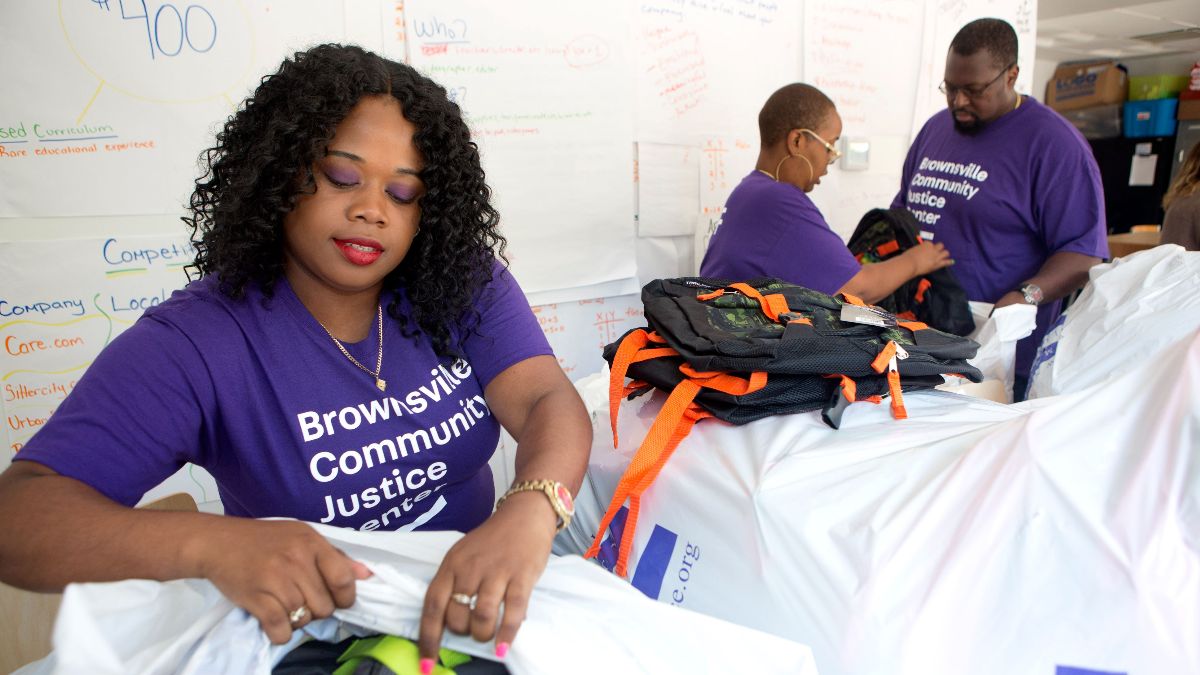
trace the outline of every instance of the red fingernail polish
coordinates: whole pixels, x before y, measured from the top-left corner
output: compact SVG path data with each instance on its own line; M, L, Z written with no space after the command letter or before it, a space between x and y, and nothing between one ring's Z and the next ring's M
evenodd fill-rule
M433 659L427 658L422 658L419 664L421 675L432 675L435 663Z
M503 659L509 651L509 644L506 642L501 642L496 645L495 654L497 658Z

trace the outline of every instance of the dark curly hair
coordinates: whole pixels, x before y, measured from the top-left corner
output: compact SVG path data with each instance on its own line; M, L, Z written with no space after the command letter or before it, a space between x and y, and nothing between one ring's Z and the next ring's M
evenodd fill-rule
M427 333L438 355L458 354L461 341L478 322L479 314L471 305L479 290L492 279L495 256L503 256L506 241L498 231L498 213L493 207L478 153L458 105L448 99L446 89L409 67L354 46L324 44L292 55L274 74L264 77L257 89L229 119L216 137L216 145L200 154L204 170L189 201L192 215L183 219L193 230L196 278L216 274L222 293L241 299L248 284L258 284L269 298L284 266L284 219L302 195L316 190L312 166L324 154L337 126L365 95L390 95L400 102L404 117L416 127L413 141L426 164L420 175L427 189L420 200L420 230L403 262L383 280L385 289L403 289L411 305L412 325L393 299L387 313L400 321L405 336Z

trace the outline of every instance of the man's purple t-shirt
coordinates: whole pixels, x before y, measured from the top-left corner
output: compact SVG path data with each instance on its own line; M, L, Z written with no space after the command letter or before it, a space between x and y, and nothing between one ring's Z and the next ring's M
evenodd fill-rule
M494 488L488 462L498 443L499 426L483 398L483 390L499 372L525 359L552 352L518 285L508 272L497 266L495 278L474 303L481 315L479 329L463 342L464 359L438 358L424 334L416 339L403 336L398 322L384 313L383 393L371 377L349 361L282 278L269 301L254 287L239 301L220 294L213 276L192 283L149 311L102 352L56 412L15 458L35 461L88 484L118 502L130 505L188 461L204 467L215 477L226 514L253 517L283 516L363 530L382 529L470 530L487 518L494 505ZM345 346L362 365L375 366L378 344L374 325L367 339Z
M735 280L745 280L757 277L774 277L828 294L834 294L860 270L860 266L839 236L831 230L819 210L802 190L790 184L777 182L759 171L753 171L741 181L728 198L721 221L711 239L700 268L700 275Z
M1108 256L1102 187L1094 156L1080 133L1061 116L1027 96L1018 107L985 126L978 134L968 135L955 130L950 110L941 110L926 123L910 148L903 170L901 188L891 207L908 207L925 230L946 247L955 262L953 270L971 300L993 303L1035 275L1050 256L1063 251L1104 258ZM1027 376L1035 352L1047 328L1061 312L1061 302L1048 302L1039 307L1035 333L1018 344L1016 373Z

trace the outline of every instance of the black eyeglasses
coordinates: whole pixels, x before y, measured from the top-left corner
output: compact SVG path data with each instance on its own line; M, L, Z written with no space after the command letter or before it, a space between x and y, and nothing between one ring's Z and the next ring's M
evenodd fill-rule
M1002 69L1000 73L994 78L985 84L974 86L961 86L952 85L943 80L938 87L939 91L948 97L952 99L960 92L964 93L970 100L976 100L982 97L991 86L1008 72L1016 64L1015 62Z

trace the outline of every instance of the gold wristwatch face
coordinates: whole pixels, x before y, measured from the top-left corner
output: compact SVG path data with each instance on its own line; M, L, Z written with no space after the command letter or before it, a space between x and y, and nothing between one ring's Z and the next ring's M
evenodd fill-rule
M556 481L548 479L525 481L516 484L499 500L502 502L513 494L526 491L536 491L541 492L547 497L559 522L557 529L561 531L567 526L574 513L574 501L569 489L564 485Z
M574 505L572 496L566 486L560 483L555 482L553 485L553 491L555 500L567 517L573 516L574 510Z

